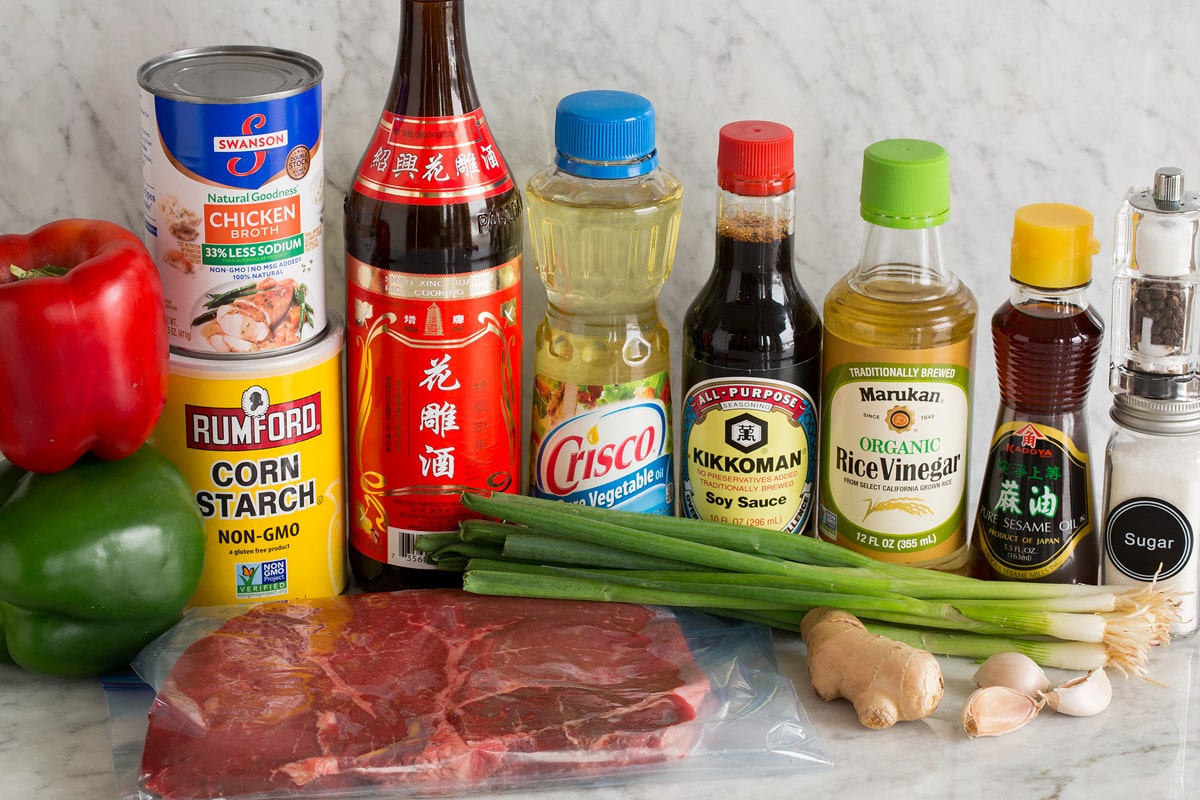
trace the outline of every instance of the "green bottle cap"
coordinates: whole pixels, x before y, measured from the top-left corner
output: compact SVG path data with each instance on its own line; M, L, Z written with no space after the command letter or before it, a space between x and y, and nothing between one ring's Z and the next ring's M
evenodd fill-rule
M870 223L890 228L909 229L925 228L943 224L949 217L950 198L949 181L949 156L945 149L936 143L914 139L891 139L877 142L867 147L864 153L860 199L861 217Z

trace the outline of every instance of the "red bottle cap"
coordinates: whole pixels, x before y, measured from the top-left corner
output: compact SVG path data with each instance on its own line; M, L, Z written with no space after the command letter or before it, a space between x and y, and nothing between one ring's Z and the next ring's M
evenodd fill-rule
M744 196L765 196L778 195L792 190L795 185L794 158L794 133L787 125L767 121L749 120L729 123L720 129L717 162L718 184L721 189Z

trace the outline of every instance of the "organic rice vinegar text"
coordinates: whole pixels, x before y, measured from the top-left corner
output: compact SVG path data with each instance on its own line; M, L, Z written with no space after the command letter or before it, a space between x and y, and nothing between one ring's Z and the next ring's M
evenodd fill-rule
M829 290L823 310L820 494L817 536L885 561L957 571L965 566L967 553L967 502L973 349L977 305L970 291L942 264L938 228L949 217L949 167L947 151L935 143L900 138L874 143L864 153L860 214L868 224L860 263Z

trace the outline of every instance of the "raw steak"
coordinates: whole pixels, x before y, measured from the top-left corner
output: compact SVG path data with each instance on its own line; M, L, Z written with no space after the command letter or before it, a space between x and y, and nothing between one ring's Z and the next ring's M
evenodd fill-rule
M708 680L694 662L680 628L670 613L635 605L502 598L439 590L372 594L259 605L188 648L175 665L152 705L142 764L144 788L168 798L232 797L261 792L309 792L381 784L403 793L444 793L525 785L538 781L593 774L615 767L682 757L691 741L687 724L709 692Z

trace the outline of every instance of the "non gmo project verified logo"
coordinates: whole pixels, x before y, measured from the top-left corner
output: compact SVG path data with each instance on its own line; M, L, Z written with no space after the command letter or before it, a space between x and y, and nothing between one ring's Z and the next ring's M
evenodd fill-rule
M287 559L279 559L270 561L236 563L236 591L235 595L237 599L270 597L287 593Z

